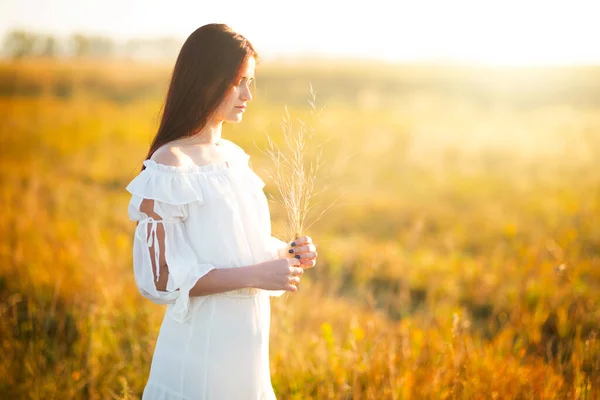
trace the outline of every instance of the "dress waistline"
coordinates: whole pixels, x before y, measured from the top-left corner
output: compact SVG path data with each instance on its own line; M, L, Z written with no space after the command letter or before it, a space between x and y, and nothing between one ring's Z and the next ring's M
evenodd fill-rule
M228 297L237 298L253 298L259 295L262 289L252 288L243 288L226 292L216 293L212 296Z

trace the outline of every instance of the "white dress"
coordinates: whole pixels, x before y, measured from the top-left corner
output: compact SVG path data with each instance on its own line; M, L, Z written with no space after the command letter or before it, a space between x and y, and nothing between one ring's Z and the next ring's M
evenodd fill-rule
M271 224L268 203L263 191L264 183L248 165L249 157L240 147L224 139L222 147L228 161L204 166L176 167L159 164L152 160L144 161L145 169L128 184L127 189L132 195L128 210L130 219L139 222L135 230L133 254L134 274L140 294L158 304L168 304L155 347L149 377L143 393L143 400L216 400L275 399L270 377L269 358L270 296L279 296L284 292L247 288L207 296L189 297L189 291L201 277L213 269L242 267L272 259L285 243L271 236ZM158 291L155 286L151 258L160 256L149 252L156 237L157 224L163 224L165 231L165 255L169 273L166 291ZM163 218L157 221L139 210L143 198L154 199L154 212Z

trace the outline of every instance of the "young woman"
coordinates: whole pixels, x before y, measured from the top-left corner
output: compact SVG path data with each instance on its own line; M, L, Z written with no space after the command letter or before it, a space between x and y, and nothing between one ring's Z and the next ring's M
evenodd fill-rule
M264 183L249 167L247 154L234 143L221 137L223 122L239 123L252 96L250 91L257 56L252 46L244 37L222 24L211 24L201 27L191 34L182 47L174 68L159 129L151 145L142 170L126 188L132 194L128 209L130 218L138 222L134 238L133 260L135 279L141 294L157 304L168 304L157 341L143 398L168 400L199 399L275 399L270 379L269 358L270 298L288 291L294 292L304 270L315 265L317 254L310 237L302 237L289 245L271 236L271 226L268 203L263 191Z

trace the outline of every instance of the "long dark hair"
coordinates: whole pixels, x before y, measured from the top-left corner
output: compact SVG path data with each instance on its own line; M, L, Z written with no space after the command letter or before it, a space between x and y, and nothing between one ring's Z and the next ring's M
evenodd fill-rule
M208 24L197 29L186 39L180 51L175 64L166 98L159 128L152 142L146 158L149 159L156 150L168 142L184 137L192 136L204 127L239 77L242 67L250 57L258 58L253 46L247 39L224 24Z

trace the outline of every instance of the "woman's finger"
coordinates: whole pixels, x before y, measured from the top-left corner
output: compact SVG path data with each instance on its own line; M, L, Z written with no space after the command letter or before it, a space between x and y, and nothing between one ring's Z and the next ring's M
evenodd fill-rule
M297 254L294 257L297 259L315 259L318 255L319 254L315 251L305 253Z
M297 276L301 276L303 273L304 272L302 267L290 267L289 272L292 275ZM300 265L300 264L301 263L297 264Z
M296 292L298 290L297 286L296 286L292 284L287 284L286 286L285 284L284 290L292 292Z
M316 247L312 244L309 244L301 246L292 248L291 248L287 251L291 254L307 253L308 252L315 251L316 249Z
M296 285L300 283L300 277L298 276L292 276L288 278L289 283L294 284Z
M312 239L310 237L306 236L303 236L299 238L290 243L290 247L294 248L295 247L301 246L310 243L312 243Z
M306 269L307 268L311 268L315 266L316 264L316 260L314 259L308 259L304 260L305 259L301 260L302 267Z
M286 258L287 261L288 259L288 265L295 266L300 264L299 258L297 257L292 257L290 258Z

